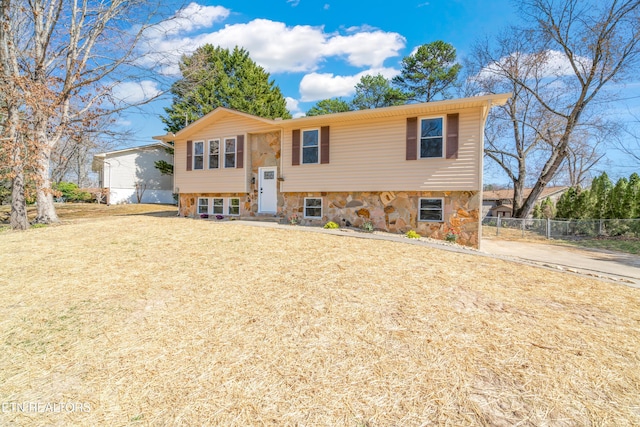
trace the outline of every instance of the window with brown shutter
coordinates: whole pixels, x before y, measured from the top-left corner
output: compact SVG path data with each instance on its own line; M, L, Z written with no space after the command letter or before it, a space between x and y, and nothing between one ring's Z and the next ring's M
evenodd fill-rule
M328 164L330 161L330 143L329 126L321 127L321 137L320 135L321 143L321 159L320 164Z
M458 156L458 149L459 141L458 143L459 114L458 113L454 114L447 114L447 121L446 130L447 134L446 143L446 159L456 159Z
M192 170L192 165L193 159L192 161L193 151L193 143L190 139L187 142L187 154L186 158L187 163L186 168L187 172Z
M412 118L406 118L406 160L417 160L417 116Z
M236 168L243 168L244 156L244 135L238 135L237 138L237 157Z
M292 131L292 164L293 166L300 165L300 130L298 129Z

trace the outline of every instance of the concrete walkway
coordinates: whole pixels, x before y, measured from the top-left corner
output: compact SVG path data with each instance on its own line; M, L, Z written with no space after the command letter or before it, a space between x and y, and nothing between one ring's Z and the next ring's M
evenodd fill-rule
M533 242L498 240L491 238L482 241L482 251L494 255L510 259L539 265L619 282L635 287L640 287L640 256L596 249L577 248L567 245L550 244Z
M490 257L553 269L605 280L640 288L640 257L635 255L599 250L580 249L566 245L558 245L517 241L510 241L487 238L483 239L481 251L428 239L408 239L402 235L382 232L365 233L347 229L329 230L318 227L295 226L295 230L307 232L323 233L369 239L393 241L422 246L427 246L444 250ZM292 229L293 226L263 221L233 221L234 223L262 227Z

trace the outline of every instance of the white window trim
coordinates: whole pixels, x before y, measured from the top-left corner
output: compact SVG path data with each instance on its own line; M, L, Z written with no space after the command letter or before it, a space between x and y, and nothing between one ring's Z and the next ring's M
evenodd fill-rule
M192 170L204 170L205 168L205 152L206 154L205 147L206 145L204 140L202 141L194 141L193 145L192 166ZM195 167L197 154L196 156L196 151L195 147L197 143L201 143L203 148L202 151L202 168L197 168Z
M208 141L207 160L207 165L209 170L211 170L220 169L221 159L221 146L220 139L218 138L213 138ZM218 166L213 168L212 169L210 160L211 158L211 146L212 142L216 142L217 141L218 143Z
M197 215L208 214L209 214L210 210L210 198L208 197L199 197L197 201L196 210ZM207 211L205 212L200 212L200 207L204 207L204 205L201 206L200 201L202 200L207 200L207 206L206 204Z
M301 130L300 141L300 165L307 165L320 164L321 158L320 160L321 152L320 148L321 142L321 132L320 128L310 128ZM317 161L314 163L304 163L304 132L311 132L316 131L318 136L316 148L317 148ZM311 148L310 146L306 148Z
M226 198L226 208L227 216L240 216L241 204L241 202L240 197L228 197L230 198ZM231 199L237 199L238 201L238 213L236 214L231 214L230 211L232 205L231 204Z
M223 160L224 164L223 168L228 169L233 169L237 167L237 146L238 142L236 136L231 136L223 138L224 142L224 155ZM228 154L226 150L227 146L226 141L233 139L234 141L234 163L233 167L228 167L226 164L226 155Z
M417 149L418 159L441 159L447 157L445 152L446 148L446 116L427 116L425 117L421 117L418 119L417 140ZM435 119L439 118L442 120L442 155L439 157L421 157L421 142L422 141L421 134L421 124L423 120Z
M303 218L310 219L322 219L323 215L323 198L321 197L305 197L304 199L303 212ZM307 216L307 200L311 200L312 199L318 199L321 201L320 206L320 216Z
M211 215L225 215L225 198L221 197L211 197L211 203L210 201L209 211ZM222 212L220 213L215 213L214 210L214 206L215 200L221 200L223 201L222 208Z
M426 222L437 223L444 222L444 209L445 207L444 203L444 198L438 197L420 197L418 201L418 208L417 217L419 222ZM441 219L439 220L424 220L420 219L421 215L420 216L421 210L421 201L423 200L440 200L441 204L441 210L440 208L441 215Z

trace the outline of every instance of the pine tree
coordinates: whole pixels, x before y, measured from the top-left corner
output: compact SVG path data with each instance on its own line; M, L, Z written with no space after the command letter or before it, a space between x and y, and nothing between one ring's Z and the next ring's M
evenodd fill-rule
M171 107L165 108L167 115L161 118L168 132L177 132L188 124L202 117L214 109L221 106L266 118L291 118L290 114L286 108L286 102L279 88L269 79L270 75L253 61L246 50L236 47L232 51L207 44L200 47L190 56L183 56L179 65L183 77L172 85L173 102Z
M403 91L407 93L410 99L417 102L429 102L439 97L445 99L449 98L449 90L456 87L459 73L462 67L456 61L456 49L450 44L443 41L436 41L428 44L421 45L414 54L405 57L402 61L402 69L400 75L393 78L392 82Z
M355 87L355 94L351 106L356 110L370 109L404 104L407 99L407 95L400 90L392 87L387 79L380 74L374 76L368 75L363 76L359 82Z
M307 111L306 116L313 116L336 113L342 112L351 111L351 108L348 102L345 101L340 98L334 98L330 99L326 99L319 101Z

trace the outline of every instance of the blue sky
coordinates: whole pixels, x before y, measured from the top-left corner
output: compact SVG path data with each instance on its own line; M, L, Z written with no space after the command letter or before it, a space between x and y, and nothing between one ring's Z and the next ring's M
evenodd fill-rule
M287 99L289 109L294 116L301 115L319 100L339 96L348 99L353 93L353 87L363 74L382 74L389 78L398 73L401 60L421 44L442 40L451 43L457 50L460 62L469 53L476 40L494 35L519 19L511 0L450 0L446 1L402 0L338 0L298 0L236 1L221 0L190 3L179 12L176 19L150 36L149 43L162 54L148 57L148 64L170 79L177 78L177 60L181 53L191 53L199 44L208 43L225 47L242 46L250 52L251 57L268 71ZM158 117L171 102L168 95L138 110L124 115L120 123L122 127L132 129L136 135L129 145L140 145L151 142L151 136L166 133ZM142 88L148 94L161 89L149 80L125 85L126 93L135 100ZM634 109L639 113L637 99L633 99L621 109ZM497 175L490 178L497 182L507 182L505 178ZM619 173L628 176L628 170Z

